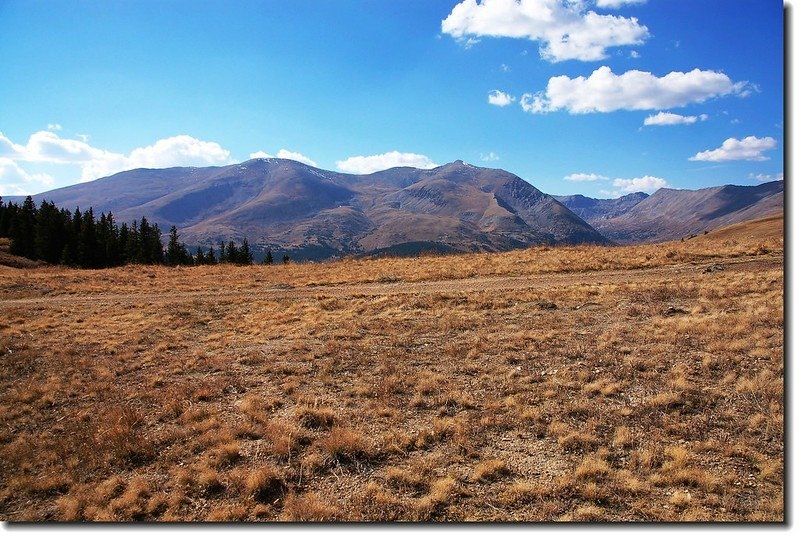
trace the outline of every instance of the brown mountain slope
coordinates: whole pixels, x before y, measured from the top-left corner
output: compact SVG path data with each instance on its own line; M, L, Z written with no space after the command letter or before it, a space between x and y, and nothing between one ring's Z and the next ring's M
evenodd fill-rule
M744 186L728 185L697 190L660 189L650 196L621 211L614 207L614 212L598 212L586 217L586 221L608 238L619 243L658 242L677 239L745 221L760 218L783 210L783 181L777 181L754 186Z
M558 202L515 175L501 170L475 167L459 161L430 170L396 168L367 175L351 175L318 169L295 161L280 159L255 159L237 165L209 168L177 168L165 170L133 170L91 182L36 195L36 200L47 199L68 208L93 206L96 213L112 211L119 223L144 216L160 225L165 232L172 225L179 227L181 240L190 245L211 246L223 241L248 239L255 248L290 252L293 258L316 258L373 252L405 252L419 244L436 251L497 251L537 244L608 243L607 239Z

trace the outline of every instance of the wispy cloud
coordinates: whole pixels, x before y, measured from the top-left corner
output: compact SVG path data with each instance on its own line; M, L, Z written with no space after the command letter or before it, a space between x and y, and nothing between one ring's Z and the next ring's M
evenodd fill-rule
M597 0L596 3L597 7L601 8L612 9L617 9L625 5L642 4L648 0Z
M782 181L784 180L784 176L783 172L775 174L749 174L749 179L754 179L761 182Z
M601 180L606 180L610 179L606 176L593 173L572 173L572 174L565 176L563 180L578 182L589 182Z
M660 112L657 114L648 116L644 121L644 126L666 126L686 124L693 124L699 121L706 121L710 117L706 114L701 114L698 116L685 116L678 114L667 112Z

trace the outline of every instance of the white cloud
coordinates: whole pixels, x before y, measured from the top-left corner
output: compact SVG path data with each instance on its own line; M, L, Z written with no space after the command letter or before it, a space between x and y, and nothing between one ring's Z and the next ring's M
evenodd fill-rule
M640 53L634 50L633 50L629 52L629 57L633 59L637 59L640 58Z
M337 168L347 173L362 174L367 174L388 169L395 167L411 167L425 169L430 169L438 166L430 158L424 155L412 153L401 153L397 151L392 151L383 154L367 156L356 156L350 157L345 160L336 162Z
M486 162L492 162L499 161L500 159L499 155L493 152L490 152L487 154L480 153L480 160Z
M270 159L273 158L288 159L297 161L306 164L310 166L317 167L317 163L308 157L300 153L291 151L284 149L280 149L276 156L260 150L249 154L249 159L264 158Z
M50 123L49 125L48 123L47 129L51 131L60 131L62 130L62 126L60 124L56 123Z
M42 173L38 174L33 174L29 173L21 167L12 159L5 157L0 157L0 195L22 195L31 194L44 188L54 184L54 180L50 175Z
M142 148L133 149L128 159L135 167L158 168L181 166L208 166L231 163L230 152L215 142L202 141L187 135L181 135L159 140L152 145Z
M277 158L294 160L308 165L310 166L317 167L317 163L308 157L302 154L297 152L293 152L285 149L280 149L277 154Z
M753 136L749 136L741 140L733 138L729 138L723 142L721 147L716 149L703 151L698 153L694 156L688 159L692 161L710 161L714 162L738 160L761 161L770 159L762 154L764 151L772 149L776 147L777 143L775 139L770 137L760 138Z
M14 159L21 159L25 151L25 147L13 142L0 131L0 157L6 157Z
M94 147L82 140L62 138L52 131L38 131L30 136L26 145L16 144L0 133L0 157L6 157L16 161L38 162L56 164L75 164L81 168L81 181L87 181L126 170L138 168L164 168L178 166L200 166L232 164L229 151L214 142L202 141L187 135L181 135L159 140L152 145L135 149L128 155L108 151Z
M662 77L658 77L649 72L632 70L619 75L614 74L609 66L601 66L588 77L580 76L572 79L564 75L550 78L546 90L535 94L525 94L521 101L524 110L533 113L544 113L564 109L573 114L600 112L611 112L619 110L649 110L679 107L730 94L744 96L749 94L751 87L748 82L732 82L725 73L695 69L689 72L672 72Z
M588 61L601 60L607 56L606 49L610 47L642 44L649 36L648 29L635 19L611 15L600 15L593 11L587 11L583 1L543 0L485 0L478 4L477 0L464 0L453 8L450 14L441 23L441 31L462 42L473 37L498 37L521 38L539 42L541 57L551 62L573 59Z
M630 4L641 4L646 2L646 0L597 0L596 3L597 7L611 9L617 9L625 5Z
M546 112L546 104L543 98L539 95L535 95L528 93L522 95L520 102L520 106L524 112L533 113L542 113Z
M610 178L605 176L593 173L572 173L572 174L565 176L564 179L569 181L582 182L602 180L606 180Z
M503 64L500 65L500 69L502 72L506 72L506 73L511 71L511 69L508 65L503 63Z
M784 180L784 176L783 172L775 174L749 174L749 179L755 179L761 182L782 181Z
M661 126L685 124L693 124L699 121L704 121L708 119L708 114L702 114L698 116L685 116L678 114L667 112L660 112L657 114L648 116L644 121L644 126Z
M623 192L627 193L638 192L642 192L651 193L661 188L664 188L669 186L666 180L658 177L650 176L646 175L646 176L629 179L617 178L613 180L613 186L618 188Z
M499 90L494 90L488 93L488 103L497 106L503 107L509 105L517 99L515 97L509 94L503 92Z

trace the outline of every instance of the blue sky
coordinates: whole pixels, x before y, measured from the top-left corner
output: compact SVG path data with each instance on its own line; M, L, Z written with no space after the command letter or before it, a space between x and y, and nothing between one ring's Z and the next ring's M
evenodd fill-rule
M298 159L326 169L362 173L396 165L434 166L460 159L476 165L508 169L547 193L613 197L637 190L652 192L658 187L699 188L727 183L754 184L783 177L783 1L770 0L449 0L135 1L0 1L0 195L36 193L137 167L226 164L266 155Z

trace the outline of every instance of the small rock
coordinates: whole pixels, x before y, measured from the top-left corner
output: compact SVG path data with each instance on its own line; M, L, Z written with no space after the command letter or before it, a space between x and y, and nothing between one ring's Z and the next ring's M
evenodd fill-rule
M726 268L722 265L718 264L714 264L707 267L703 270L703 273L710 273L722 271Z
M664 309L663 315L667 316L671 316L679 314L686 314L689 312L688 311L681 308L676 307L672 306L669 306L665 311Z

